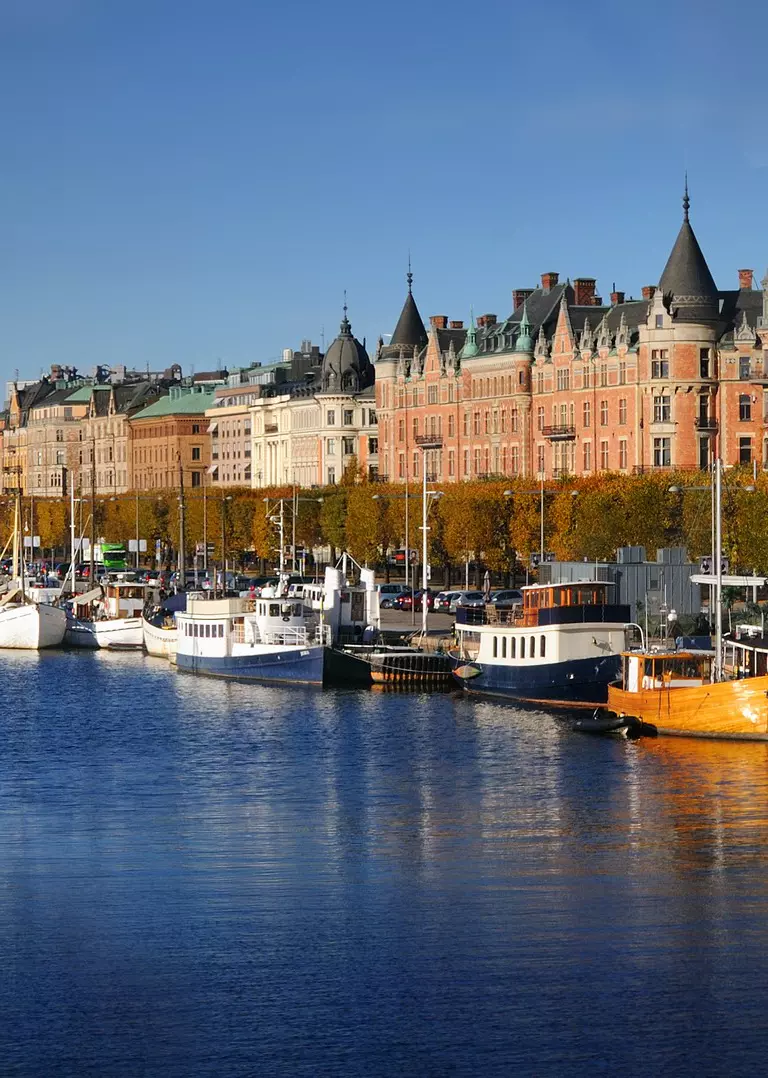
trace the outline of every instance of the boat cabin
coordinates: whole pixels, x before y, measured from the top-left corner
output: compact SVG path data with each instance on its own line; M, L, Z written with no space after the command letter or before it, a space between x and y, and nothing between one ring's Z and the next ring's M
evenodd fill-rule
M614 587L612 583L596 581L580 581L556 584L533 585L523 588L522 624L526 626L534 626L549 620L546 616L542 619L541 612L566 608L577 608L606 606L608 602L608 589Z
M103 604L107 615L110 619L140 617L146 602L154 597L156 590L152 585L120 581L122 582L109 582L105 585Z
M711 682L713 653L675 652L628 652L623 654L622 687L626 692L635 693L644 691L702 686Z

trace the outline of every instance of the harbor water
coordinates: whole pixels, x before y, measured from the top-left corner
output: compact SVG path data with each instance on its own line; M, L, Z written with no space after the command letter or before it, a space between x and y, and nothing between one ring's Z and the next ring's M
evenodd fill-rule
M273 688L196 678L138 654L56 653L0 655L0 954L0 1074L18 1076L110 1076L525 1075L746 1075L761 1071L768 1046L768 745L677 740L605 741L572 733L572 718L451 694Z

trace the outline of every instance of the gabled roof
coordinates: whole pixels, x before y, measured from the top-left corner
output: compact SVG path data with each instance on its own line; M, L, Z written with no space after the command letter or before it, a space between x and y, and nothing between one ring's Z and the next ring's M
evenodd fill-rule
M173 387L168 395L160 398L134 415L133 419L145 419L165 417L179 415L202 415L214 402L214 388L211 386L197 387L193 390Z

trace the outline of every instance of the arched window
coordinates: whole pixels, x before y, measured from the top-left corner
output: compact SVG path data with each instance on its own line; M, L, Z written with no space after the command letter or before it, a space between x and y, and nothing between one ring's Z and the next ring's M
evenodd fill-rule
M531 635L530 642L530 649L529 653L531 658L535 658L535 637Z
M523 659L526 657L526 644L525 637L521 637L520 644L520 658Z
M507 654L507 638L502 636L502 658L506 658Z
M495 635L493 638L493 656L494 658L498 657L498 639Z
M510 657L515 659L516 655L516 638L511 636L510 641Z
M540 640L540 652L539 650L540 657L545 657L546 651L546 637L543 635L541 635Z

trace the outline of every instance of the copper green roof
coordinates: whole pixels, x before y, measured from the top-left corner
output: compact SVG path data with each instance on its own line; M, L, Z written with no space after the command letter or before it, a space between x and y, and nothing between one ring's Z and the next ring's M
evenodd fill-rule
M197 386L193 388L181 387L171 387L170 392L134 415L133 419L153 418L177 415L202 415L213 404L215 387L211 386Z
M90 401L93 390L109 390L111 387L107 385L98 385L88 384L82 386L75 390L66 398L67 402L80 403L86 403Z

